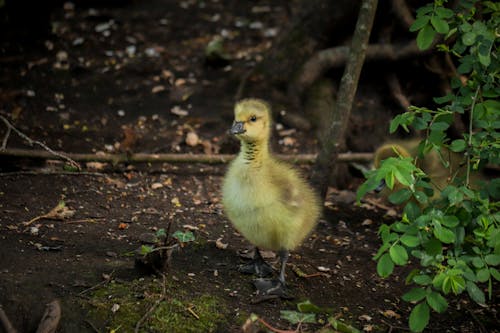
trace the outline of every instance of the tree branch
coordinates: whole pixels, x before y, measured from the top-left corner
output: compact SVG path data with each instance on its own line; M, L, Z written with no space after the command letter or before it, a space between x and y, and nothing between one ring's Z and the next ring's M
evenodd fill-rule
M333 113L332 121L325 136L321 142L322 146L313 170L312 181L315 186L319 191L322 199L326 196L328 185L327 179L333 169L333 167L338 160L339 151L345 147L345 136L354 98L356 92L360 74L365 58L369 39L376 11L378 0L363 0L361 6L353 37L352 44L348 56L347 64L341 81L334 115Z
M136 163L194 163L217 164L222 164L230 162L237 155L225 154L212 155L204 154L149 154L145 153L125 154L92 154L64 153L64 156L79 162L106 162L114 164L125 163L133 164ZM64 159L61 152L55 155L49 152L41 150L9 149L4 150L0 150L0 157L10 157L38 159ZM303 154L293 155L277 154L277 157L282 160L298 164L312 164L316 159L316 154ZM338 155L338 162L367 162L372 160L373 153L347 153Z
M4 116L0 115L0 119L4 122L7 127L7 133L3 140L2 145L2 149L0 149L0 152L5 151L5 149L10 132L12 130L22 138L27 141L30 146L37 145L41 147L51 154L55 156L60 159L64 160L74 167L79 170L81 169L80 165L73 160L67 156L61 153L56 152L43 143L32 139L20 131L9 122Z
M301 96L306 88L308 87L320 77L328 70L344 66L350 58L350 48L346 46L340 46L319 51L308 60L303 66L296 80L290 86L289 94L294 95ZM372 44L366 46L366 61L394 60L399 60L431 52L431 48L427 51L423 51L419 50L415 40L406 43L392 44Z

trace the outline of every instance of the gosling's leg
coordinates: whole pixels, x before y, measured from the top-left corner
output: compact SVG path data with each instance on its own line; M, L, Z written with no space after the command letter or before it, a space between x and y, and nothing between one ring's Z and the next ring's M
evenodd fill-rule
M263 259L258 248L255 246L254 256L251 262L247 264L240 266L239 269L240 272L246 274L251 274L256 275L260 277L264 277L271 276L273 272L273 268Z
M288 292L286 285L285 277L286 263L288 259L289 255L289 251L285 250L279 250L280 262L281 264L279 278L277 279L258 279L253 282L259 292L264 296L270 296L279 297L287 299L293 298Z
M280 271L279 280L281 283L284 288L286 285L285 278L286 262L288 261L289 255L289 251L285 250L281 250L279 253L280 259Z

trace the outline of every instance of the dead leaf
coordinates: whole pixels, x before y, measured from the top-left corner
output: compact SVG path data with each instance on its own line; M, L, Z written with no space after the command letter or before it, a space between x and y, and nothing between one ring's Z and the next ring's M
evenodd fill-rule
M219 249L225 250L228 246L228 244L222 242L222 238L218 238L216 241L216 247Z
M47 213L36 217L27 222L22 223L26 226L28 226L37 221L41 219L46 219L63 220L71 217L75 214L75 210L72 210L67 207L64 201L60 201L57 206Z
M161 183L155 182L157 183L153 183L151 186L151 190L152 188L153 190L158 189L163 187L163 184Z
M128 228L128 224L126 223L122 223L124 222L120 223L118 226L118 229L123 230L127 229Z
M184 117L188 115L189 114L187 110L184 110L182 109L178 106L174 106L170 111L171 113L180 117Z
M87 169L98 170L103 170L107 165L107 163L97 162L87 162L86 165Z
M372 224L373 224L373 220L369 219L365 219L362 223L363 226L368 226Z
M200 142L198 135L195 132L191 131L187 133L186 138L185 140L186 144L192 147L197 146Z
M391 318L400 319L401 317L401 315L397 314L395 311L391 310L385 310L380 312L383 316L387 318Z
M368 321L368 322L372 320L373 318L371 316L364 314L362 316L361 314L358 318L361 320Z
M180 207L183 205L180 202L178 197L174 197L171 201L172 205L173 204L175 205L173 206Z
M161 92L165 90L165 86L161 85L158 85L153 87L151 92L154 94Z

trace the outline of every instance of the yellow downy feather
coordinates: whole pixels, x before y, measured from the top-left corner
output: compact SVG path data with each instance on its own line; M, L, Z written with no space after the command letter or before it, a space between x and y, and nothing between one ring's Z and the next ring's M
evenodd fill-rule
M241 140L241 150L236 159L231 163L223 183L223 205L227 215L237 230L256 247L272 250L291 250L298 246L309 234L315 226L320 214L320 207L318 198L312 189L292 167L274 158L269 151L269 141L271 126L270 109L265 102L255 99L247 99L235 104L235 122L240 124L242 132L235 135Z

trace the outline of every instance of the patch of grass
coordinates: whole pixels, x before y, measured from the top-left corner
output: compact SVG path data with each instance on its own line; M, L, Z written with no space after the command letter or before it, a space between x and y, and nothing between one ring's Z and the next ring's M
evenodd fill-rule
M177 299L168 300L160 305L153 314L150 319L150 327L153 331L164 332L215 332L218 326L224 322L224 308L222 302L216 297L209 295L203 295L198 297L181 301Z
M96 327L107 331L118 328L123 332L132 332L136 324L142 317L161 296L162 281L154 279L141 279L128 282L117 282L113 281L97 289L91 294L89 299L85 301L83 305L88 311L88 320ZM221 298L210 295L194 295L174 284L169 282L166 300L161 302L142 325L141 332L214 332L227 321L226 316L228 309Z

